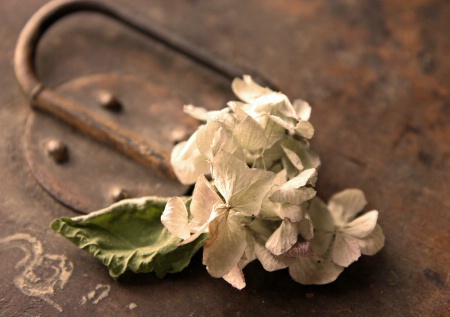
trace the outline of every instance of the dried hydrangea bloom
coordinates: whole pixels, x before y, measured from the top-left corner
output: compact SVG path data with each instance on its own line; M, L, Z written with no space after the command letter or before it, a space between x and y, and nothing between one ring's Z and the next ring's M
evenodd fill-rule
M360 190L347 190L333 196L327 206L316 196L315 185L320 159L310 148L308 140L313 136L314 130L309 121L312 109L306 101L295 100L292 104L284 94L259 86L248 76L233 81L232 90L241 101L230 101L225 108L219 111L211 111L190 105L184 107L186 112L203 123L188 141L177 145L172 152L171 163L181 182L195 185L189 212L181 198L173 198L168 202L160 220L172 234L182 239L184 244L191 242L203 233L208 233L209 237L204 246L203 262L212 276L221 277L238 289L245 287L245 281L242 269L253 260L258 259L266 270L272 271L288 267L293 280L305 284L322 284L334 281L344 268L358 259L361 254L375 254L384 245L384 237L380 226L376 224L378 212L372 211L356 218L366 203L364 196ZM213 178L211 183L205 176Z
M207 267L208 272L215 277L222 277L226 276L228 281L233 281L229 274L233 275L239 262L242 257L247 246L247 236L244 225L249 222L259 213L263 199L271 187L276 174L258 169L251 169L243 162L224 150L220 150L214 158L211 167L213 180L212 187L202 175L195 186L191 204L192 220L188 219L188 213L184 204L180 204L177 199L171 200L167 204L162 216L162 222L171 233L185 240L184 244L192 241L202 233L208 230L210 238L204 246L203 262ZM240 278L238 283L236 287L243 284Z
M378 212L375 210L367 212L357 217L367 203L363 192L357 189L347 189L332 196L327 206L316 196L312 201L309 212L314 226L314 236L310 242L314 257L309 259L300 257L290 268L290 273L293 279L303 284L322 284L334 281L342 271L346 267L359 258L361 254L372 255L378 252L384 246L384 236L381 228L377 223Z

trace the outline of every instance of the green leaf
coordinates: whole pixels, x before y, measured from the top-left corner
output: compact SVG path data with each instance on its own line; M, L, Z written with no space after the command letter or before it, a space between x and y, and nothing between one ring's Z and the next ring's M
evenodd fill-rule
M158 277L162 277L167 273L179 272L186 267L197 250L202 247L207 237L206 233L187 245L178 246L180 239L170 234L161 222L161 215L169 198L151 197L144 198L124 200L102 210L83 216L72 218L60 218L53 221L51 225L52 229L95 257L109 268L109 274L116 279L127 270L138 273L155 272Z

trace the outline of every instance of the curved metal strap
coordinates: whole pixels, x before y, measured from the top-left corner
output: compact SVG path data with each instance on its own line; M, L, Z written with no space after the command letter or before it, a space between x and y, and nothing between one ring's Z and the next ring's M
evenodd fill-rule
M37 46L43 35L49 27L57 21L70 14L82 11L88 11L102 14L114 19L188 57L202 65L209 68L230 79L249 73L256 81L274 88L269 82L253 72L244 70L220 59L155 25L148 24L144 25L132 20L123 13L102 3L85 0L77 1L65 0L50 2L35 13L25 26L20 35L16 46L14 64L16 76L22 88L29 98L33 107L46 111L102 142L108 143L130 157L152 168L166 177L176 178L169 164L169 154L156 144L152 144L137 135L101 118L95 116L76 103L58 95L50 89L45 87L39 80L36 73L34 64Z

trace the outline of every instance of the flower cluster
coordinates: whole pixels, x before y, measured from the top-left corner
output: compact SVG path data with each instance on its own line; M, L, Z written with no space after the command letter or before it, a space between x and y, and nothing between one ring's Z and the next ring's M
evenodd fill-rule
M308 140L314 135L314 129L310 122L311 107L304 100L295 100L292 104L285 95L260 86L247 76L233 80L232 90L241 101L231 101L221 111L211 111L190 105L185 107L185 112L204 122L188 140L176 145L171 154L171 164L179 180L185 184L195 184L189 209L181 198L176 197L169 200L161 218L162 223L174 235L183 240L180 244L187 244L206 232L209 236L204 246L203 261L212 277L221 277L238 289L245 287L245 281L242 269L256 258L268 272L288 268L293 280L303 284L324 284L334 281L342 271L362 254L373 255L384 246L384 237L381 227L377 223L378 212L374 210L357 217L366 203L363 193L355 189L345 190L333 196L327 205L316 196L315 185L320 159L310 148Z

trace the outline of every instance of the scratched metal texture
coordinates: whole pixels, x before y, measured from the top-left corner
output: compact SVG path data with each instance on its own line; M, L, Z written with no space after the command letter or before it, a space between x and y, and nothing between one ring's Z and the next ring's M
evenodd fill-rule
M348 316L450 316L450 57L450 2L443 0L412 0L358 1L354 0L280 1L210 1L118 0L110 3L134 12L136 20L155 22L196 44L237 64L253 68L270 78L290 97L307 99L313 106L312 122L317 129L312 145L322 158L318 188L319 195L327 200L334 192L350 187L361 188L366 194L370 207L380 210L379 220L386 235L386 247L375 257L363 257L344 272L335 283L323 286L302 286L292 281L285 270L268 274L256 262L245 269L247 287L241 291L235 290L222 280L209 277L198 254L186 270L161 280L151 274L129 275L119 281L112 281L103 265L51 231L48 224L56 217L77 215L73 211L56 202L37 184L26 162L23 143L26 122L31 110L14 77L12 64L15 42L21 29L32 14L47 1L35 0L1 0L0 5L0 192L0 316ZM136 75L168 87L195 103L217 109L232 97L226 80L186 59L103 18L80 14L63 21L49 31L40 46L37 61L40 76L49 85L57 86L77 77L114 70L119 73ZM17 233L24 233L40 241L45 254L65 255L75 268L63 290L55 286L54 293L47 289L49 302L40 297L27 295L14 284L25 268L15 265L27 255L18 243L1 242ZM34 268L42 283L51 276L49 266ZM108 286L108 297L99 296Z

